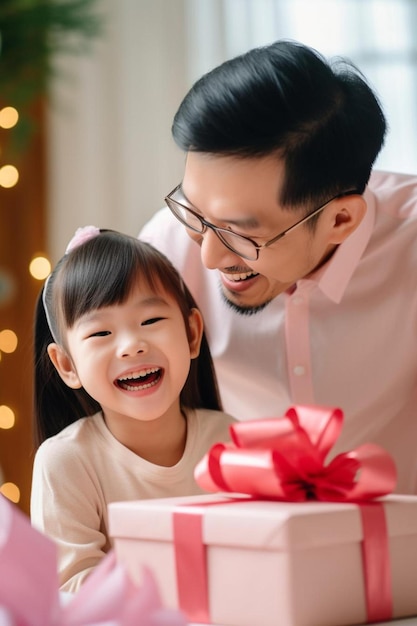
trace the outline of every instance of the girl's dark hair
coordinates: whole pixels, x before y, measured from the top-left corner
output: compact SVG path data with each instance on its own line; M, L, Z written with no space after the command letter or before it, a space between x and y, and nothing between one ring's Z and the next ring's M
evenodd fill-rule
M36 305L34 327L34 420L35 440L36 446L78 419L96 413L102 407L83 389L71 389L63 382L50 359L46 349L50 343L57 342L65 348L65 329L70 328L81 316L90 311L124 302L139 279L157 292L162 288L174 298L180 308L188 336L190 332L189 315L192 308L198 308L194 299L175 268L165 256L149 244L132 237L111 230L102 230L100 234L75 248L60 260L41 292ZM190 408L205 408L222 410L213 363L205 333L203 333L199 356L191 361L189 374L180 396L181 405ZM48 312L48 321L44 306L43 295Z
M220 65L197 81L184 98L175 116L172 128L173 138L182 150L250 158L274 155L285 163L285 180L278 200L283 207L306 206L306 212L335 196L352 189L362 194L368 181L372 166L383 144L386 128L386 121L378 100L360 72L353 64L341 58L329 63L315 50L296 42L281 40L270 45L253 49Z

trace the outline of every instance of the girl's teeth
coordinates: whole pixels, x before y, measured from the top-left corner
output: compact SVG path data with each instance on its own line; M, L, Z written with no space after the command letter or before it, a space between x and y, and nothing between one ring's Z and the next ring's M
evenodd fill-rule
M147 384L131 386L132 385L126 385L125 388L126 390L131 391L137 391L149 388L157 384L158 381L154 381L152 382Z
M141 378L143 378L150 374L158 372L160 368L148 368L150 369L142 370L138 371L119 378L118 380L123 381Z
M156 385L160 381L162 373L160 367L154 367L140 370L128 374L117 379L119 387L128 391L137 391L147 389Z

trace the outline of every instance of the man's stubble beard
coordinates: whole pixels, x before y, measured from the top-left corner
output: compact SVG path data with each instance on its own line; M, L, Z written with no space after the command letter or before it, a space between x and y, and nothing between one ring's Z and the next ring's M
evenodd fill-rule
M234 312L240 315L247 316L255 315L260 312L264 310L270 303L273 300L271 299L261 304L253 306L241 306L232 301L228 299L220 283L219 285L220 292L223 302Z

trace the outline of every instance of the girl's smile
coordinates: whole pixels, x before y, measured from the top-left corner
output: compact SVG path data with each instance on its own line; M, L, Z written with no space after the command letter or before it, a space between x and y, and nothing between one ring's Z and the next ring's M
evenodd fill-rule
M115 385L121 389L130 392L135 392L142 391L153 388L161 382L165 371L159 367L149 367L123 375L115 379Z

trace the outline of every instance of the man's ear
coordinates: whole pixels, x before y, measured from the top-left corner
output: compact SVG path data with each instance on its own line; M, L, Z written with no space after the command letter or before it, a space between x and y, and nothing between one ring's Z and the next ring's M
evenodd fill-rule
M189 318L190 340L189 338L190 354L192 359L198 357L200 351L200 347L203 333L204 325L202 316L199 310L195 308L193 308L190 313Z
M331 220L331 229L329 243L334 244L340 244L359 226L366 212L366 203L363 197L355 194L341 197L333 203L332 210L328 213Z
M80 380L71 359L64 349L59 345L55 343L50 343L47 348L48 354L52 362L60 376L67 386L73 389L77 389L82 387Z

